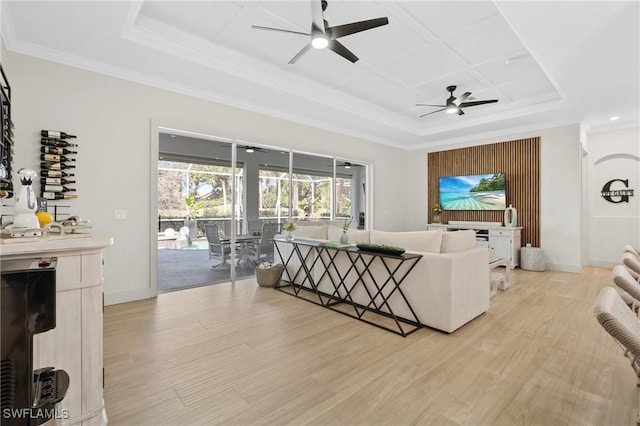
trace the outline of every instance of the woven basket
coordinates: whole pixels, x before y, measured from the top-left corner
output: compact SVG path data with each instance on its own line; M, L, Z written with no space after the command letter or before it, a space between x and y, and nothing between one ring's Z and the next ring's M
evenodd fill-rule
M284 270L284 264L277 264L272 267L264 269L258 268L256 266L256 279L259 286L264 287L273 287L279 283L282 274Z

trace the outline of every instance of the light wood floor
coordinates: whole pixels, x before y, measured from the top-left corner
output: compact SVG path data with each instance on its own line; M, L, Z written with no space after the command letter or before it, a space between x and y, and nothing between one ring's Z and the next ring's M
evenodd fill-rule
M599 289L611 283L609 269L587 268L580 274L515 270L512 288L492 298L490 311L450 335L426 328L404 338L271 289L260 288L251 280L163 294L155 299L105 307L104 357L106 372L105 400L110 425L307 425L398 425L421 424L444 425L634 425L639 397L633 372L615 342L600 328L591 311Z

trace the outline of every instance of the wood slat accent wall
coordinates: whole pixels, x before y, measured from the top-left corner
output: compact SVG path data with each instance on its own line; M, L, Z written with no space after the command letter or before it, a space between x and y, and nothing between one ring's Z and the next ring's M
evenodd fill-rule
M431 209L439 200L438 181L439 176L455 176L501 172L505 172L507 205L511 204L517 209L518 219L517 226L522 226L522 244L530 243L534 246L540 246L540 218L539 214L540 196L540 138L538 137L431 153L428 154L427 162L428 178L428 203L429 223L433 219ZM442 211L441 222L446 223L451 220L498 222L504 222L504 211Z

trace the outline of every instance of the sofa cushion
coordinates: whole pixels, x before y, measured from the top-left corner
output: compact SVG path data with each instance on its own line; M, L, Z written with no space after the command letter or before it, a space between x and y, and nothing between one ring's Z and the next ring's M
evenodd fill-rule
M442 230L404 232L389 232L374 230L370 230L370 243L377 244L383 244L401 247L410 251L417 251L433 253L439 253L442 241Z
M444 232L442 236L441 253L453 253L474 248L476 243L475 236L475 231L471 230L457 230L459 231Z
M295 232L295 237L308 238L320 239L327 240L327 225L322 225L320 226L297 226Z
M347 231L348 241L351 243L369 243L369 230L348 229ZM329 225L327 235L329 241L339 241L343 231L343 228Z

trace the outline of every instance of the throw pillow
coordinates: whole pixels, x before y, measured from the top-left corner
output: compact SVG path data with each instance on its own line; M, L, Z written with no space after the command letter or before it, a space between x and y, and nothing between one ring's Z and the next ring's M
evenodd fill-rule
M308 238L327 240L327 225L323 225L321 226L297 226L295 233L295 237Z
M443 232L442 238L441 253L453 253L474 248L476 244L475 237L475 231L471 230L458 230L460 231Z
M389 232L374 230L370 230L370 242L374 244L382 244L395 246L403 248L409 251L417 251L433 253L440 253L442 238L442 230L405 232Z

